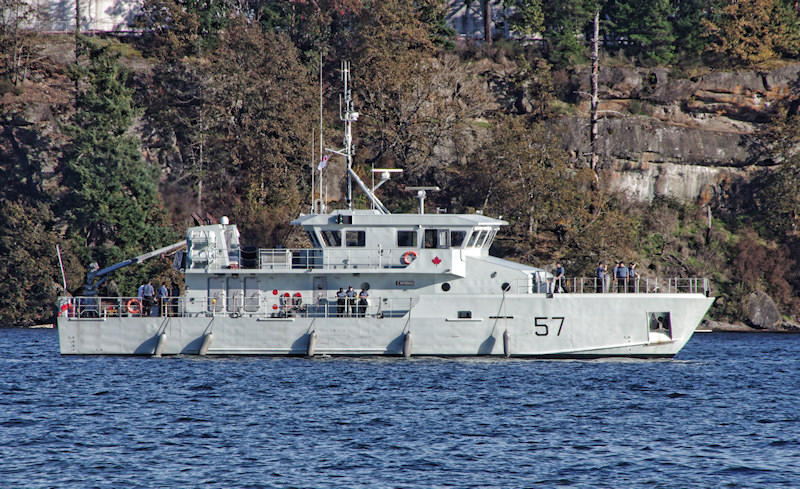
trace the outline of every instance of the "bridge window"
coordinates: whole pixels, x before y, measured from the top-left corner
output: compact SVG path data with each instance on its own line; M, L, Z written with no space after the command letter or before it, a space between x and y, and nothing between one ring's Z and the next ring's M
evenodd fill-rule
M346 237L346 247L365 247L365 231L352 231L348 230L345 235Z
M451 245L453 247L461 247L463 244L466 237L466 231L451 231L450 235Z
M485 231L481 231L475 243L476 247L482 247L485 241L488 232L484 230Z
M449 248L449 230L445 229L426 229L424 233L424 248Z
M325 246L330 247L337 247L341 246L341 232L338 230L323 230L322 235Z
M398 247L417 247L417 231L397 230L397 243Z
M491 246L492 243L497 231L495 230L494 230L490 232L488 237L485 243L485 245L487 248Z
M467 247L473 247L475 243L475 241L479 233L476 231L471 234L467 244Z
M310 231L306 231L309 241L310 241L313 248L319 248L320 246L319 242L314 232Z

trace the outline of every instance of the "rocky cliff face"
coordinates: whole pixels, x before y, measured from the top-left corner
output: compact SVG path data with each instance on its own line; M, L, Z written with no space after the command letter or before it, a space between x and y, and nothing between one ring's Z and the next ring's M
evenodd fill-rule
M599 127L600 172L606 185L624 191L636 199L649 201L658 196L669 196L683 200L709 200L729 184L748 179L754 169L771 163L770 156L756 153L749 143L752 136L774 114L776 102L788 96L800 77L800 64L792 64L766 72L745 71L712 73L691 78L681 78L664 69L601 68L599 81L601 119ZM577 155L589 155L589 102L579 103L577 116L563 117L558 123L565 148ZM568 79L567 91L589 93L589 69L575 71Z

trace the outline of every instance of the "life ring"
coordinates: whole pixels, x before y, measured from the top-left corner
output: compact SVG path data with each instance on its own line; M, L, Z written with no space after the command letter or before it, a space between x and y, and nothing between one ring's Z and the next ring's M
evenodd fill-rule
M141 312L142 308L141 303L138 299L134 298L128 301L126 305L127 311L131 314L137 314Z
M292 300L292 305L294 306L298 306L302 305L302 296L300 292L296 292L293 297Z
M417 252L412 250L409 250L402 255L402 262L407 265L411 264L418 256Z

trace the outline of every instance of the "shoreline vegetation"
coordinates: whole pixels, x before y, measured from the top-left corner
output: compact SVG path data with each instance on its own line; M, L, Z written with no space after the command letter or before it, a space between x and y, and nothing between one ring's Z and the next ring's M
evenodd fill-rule
M334 146L341 136L337 94L342 59L352 62L354 105L361 115L355 135L355 172L368 176L372 168L403 168L403 177L381 187L381 198L399 213L418 205L406 186L439 186L442 190L428 195L428 207L452 213L481 212L510 222L496 238L491 254L551 270L559 260L572 276L593 276L598 262L635 261L642 276L708 277L714 286L711 329L739 330L739 323L756 326L752 331L795 330L800 317L800 77L800 8L788 0L684 2L548 0L486 0L481 6L501 6L510 14L496 36L483 39L458 34L447 23L447 0L343 0L186 3L175 0L143 0L134 35L102 32L54 34L23 28L37 15L29 1L9 0L13 16L0 18L0 178L0 277L0 323L26 327L51 321L58 295L79 295L91 264L105 267L176 241L196 220L228 215L241 227L243 242L306 247L305 235L286 223L309 208L313 172L322 157L315 148ZM182 282L167 257L117 271L99 293L110 296L133 295L144 280ZM594 18L600 18L596 100L591 100ZM344 164L334 156L325 170L326 182L343 182ZM328 208L344 207L343 189L332 183L326 191ZM62 283L56 244L62 249L66 288ZM590 135L591 114L597 115L595 138Z

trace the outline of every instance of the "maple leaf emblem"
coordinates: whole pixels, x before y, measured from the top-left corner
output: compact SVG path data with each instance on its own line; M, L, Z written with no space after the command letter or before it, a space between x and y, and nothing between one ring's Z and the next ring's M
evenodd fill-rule
M443 261L437 256L433 258L432 262L436 265L440 264Z

